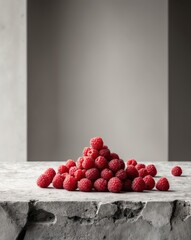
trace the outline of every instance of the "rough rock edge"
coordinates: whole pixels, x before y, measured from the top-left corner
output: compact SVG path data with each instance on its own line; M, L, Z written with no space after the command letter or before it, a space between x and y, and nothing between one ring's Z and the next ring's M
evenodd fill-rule
M119 201L115 202L104 203L100 202L92 202L92 204L95 208L96 209L95 216L94 218L89 218L77 216L67 217L70 221L76 222L76 221L80 223L81 224L95 224L101 220L105 218L110 219L112 220L114 224L119 220L134 222L138 220L140 218L142 218L142 212L147 206L147 202L138 202ZM175 201L169 202L168 203L172 204L172 211L169 224L170 224L170 232L173 231L173 226L174 222L178 219L181 221L185 221L187 218L191 216L190 211L190 202L186 201L176 200ZM31 220L31 216L35 215L37 211L35 207L38 201L39 200L32 200L28 203L29 205L29 209L27 218L25 226L22 228L16 239L17 240L24 240L27 229L28 226L34 222ZM103 205L110 206L111 206L115 209L114 214L110 215L111 216L104 215L100 217L100 210ZM142 220L145 221L150 225L153 227L152 222L144 219ZM47 213L48 215L53 213L47 212L42 209L43 212ZM50 223L53 223L53 219L51 219ZM56 222L55 220L54 225ZM163 204L163 202L160 203ZM151 203L153 202L148 202Z

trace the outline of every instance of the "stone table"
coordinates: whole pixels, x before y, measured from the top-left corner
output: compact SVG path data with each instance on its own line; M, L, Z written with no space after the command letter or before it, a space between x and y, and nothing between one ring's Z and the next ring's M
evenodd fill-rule
M107 192L106 193L92 192L86 193L77 191L71 192L64 190L53 189L52 186L46 189L42 189L36 186L36 179L46 168L51 167L57 168L62 162L29 162L25 163L0 163L0 239L3 240L46 240L59 240L63 239L72 240L100 240L104 239L113 240L191 240L191 183L191 163L187 162L166 162L156 163L158 174L156 181L159 176L167 176L171 187L169 192L151 191L145 191L142 193L129 192L116 194ZM173 177L170 172L171 168L176 165L180 165L183 169L184 176L180 177Z

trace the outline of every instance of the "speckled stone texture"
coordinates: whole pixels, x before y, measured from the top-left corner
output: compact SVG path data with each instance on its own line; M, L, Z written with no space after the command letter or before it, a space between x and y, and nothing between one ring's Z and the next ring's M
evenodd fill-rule
M191 163L180 163L174 162L169 163L157 163L158 176L167 176L170 182L171 190L167 192L151 191L146 191L142 193L129 192L117 194L111 193L95 193L97 192L83 193L78 191L72 192L50 188L46 189L41 189L36 186L36 178L48 167L53 167L57 168L60 162L32 162L28 163L17 163L13 164L1 163L0 166L0 239L3 240L54 240L101 240L105 239L112 240L191 240L191 183ZM172 177L170 171L173 166L178 164L183 168L184 174L182 177Z

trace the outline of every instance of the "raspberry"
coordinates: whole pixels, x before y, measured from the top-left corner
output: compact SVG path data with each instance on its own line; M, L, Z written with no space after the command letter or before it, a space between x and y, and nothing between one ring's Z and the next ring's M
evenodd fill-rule
M73 191L77 189L77 180L72 176L68 175L68 177L67 175L63 183L64 190L65 189L69 191Z
M69 172L69 169L64 165L60 165L58 168L58 173L63 174L61 173Z
M125 170L121 169L117 171L115 175L115 177L117 177L121 180L125 180L127 178L127 174Z
M135 166L138 171L143 168L146 168L145 164L140 163Z
M74 172L74 176L78 181L85 177L85 172L84 174L83 170L79 169Z
M124 169L125 169L125 164L123 160L121 159L119 159L121 167L119 168Z
M82 154L84 155L82 156L87 156L87 154L90 149L90 147L85 147L83 150Z
M72 176L74 176L75 171L78 170L77 166L74 166L69 169L69 174Z
M86 178L82 178L78 183L78 187L80 191L86 192L90 192L92 189L93 184L92 184L91 180L90 180Z
M146 190L152 190L153 189L155 185L155 181L151 175L148 175L143 178L143 179L145 183L145 186Z
M97 179L94 183L94 186L95 190L100 192L104 192L108 191L107 186L107 181L105 179L101 178Z
M141 168L138 172L139 172L139 177L142 177L143 178L148 175L148 173L146 169L145 168Z
M99 155L99 153L96 149L90 148L87 153L87 156L92 157L90 158L96 159Z
M153 177L157 174L157 170L155 166L156 165L151 164L149 165L147 165L146 169L149 175L151 175Z
M119 159L114 159L110 161L108 165L110 170L112 170L114 173L121 169L121 163Z
M95 161L95 166L100 169L102 169L107 168L108 164L108 163L105 157L101 156L100 156L96 158Z
M126 179L123 183L123 188L122 186L123 191L132 191L132 186L131 188L132 182L130 179Z
M102 149L99 151L99 155L104 157L109 160L110 158L110 150L108 149Z
M63 182L65 180L66 176L68 176L70 174L66 172L66 173L61 174L61 177L63 178Z
M65 164L68 169L72 168L70 167L76 166L76 164L74 160L70 159L69 158L66 162L66 164Z
M53 168L49 168L43 173L48 176L49 180L50 184L51 183L53 179L56 174L55 170Z
M98 137L93 137L95 138L90 139L90 146L95 149L99 150L102 149L103 145L103 141L102 138Z
M63 187L63 183L64 179L63 178L60 174L56 174L54 178L53 179L52 184L54 188L58 189L62 189Z
M167 178L163 177L161 178L160 178L156 184L156 188L160 191L168 191L170 186L168 181Z
M137 177L139 176L139 174L136 168L132 165L128 165L127 170L126 168L127 178L128 178L132 180Z
M137 161L134 159L130 159L127 161L127 165L131 165L136 166L137 165Z
M42 188L47 188L48 187L50 183L50 179L49 178L46 174L43 174L39 176L37 180L37 185Z
M80 169L83 169L82 164L84 160L84 158L83 157L79 157L76 162L76 166Z
M172 175L177 176L181 176L182 172L182 171L181 167L177 166L173 167L171 171Z
M108 182L108 190L111 192L115 193L119 193L122 189L122 182L119 178L115 177L112 177Z
M104 145L103 145L102 149L108 149L108 146Z
M145 183L143 179L144 178L138 177L134 179L132 183L132 190L136 192L143 192L141 191L145 190Z
M94 160L90 157L84 157L84 160L82 164L82 167L86 169L89 169L94 167Z
M99 178L100 177L100 173L98 169L96 168L90 168L92 169L88 169L85 174L85 177L88 178L88 179L93 181Z
M114 153L110 153L110 160L115 159L119 159L119 158L118 154Z
M106 168L107 169L103 169L101 172L101 177L106 180L108 180L112 178L114 176L112 171L110 169Z

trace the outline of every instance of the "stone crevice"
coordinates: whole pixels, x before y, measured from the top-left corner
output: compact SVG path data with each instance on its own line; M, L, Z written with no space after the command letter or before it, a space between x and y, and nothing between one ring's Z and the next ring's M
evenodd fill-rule
M110 220L112 220L114 224L115 223L119 220L132 221L130 222L136 221L140 216L141 218L141 213L145 205L145 203L140 203L142 202L137 203L129 202L129 203L122 201L115 201L117 202L103 203L99 203L97 207L96 216L93 218L86 218L78 216L73 216L71 217L67 216L68 219L81 224L87 223L85 224L93 224L105 219ZM108 212L112 214L110 216Z
M176 200L172 202L173 206L172 207L172 213L170 219L170 228L171 232L173 228L173 224L172 224L174 217L175 219L175 214L177 206L177 204L178 200Z
M23 227L18 234L18 235L16 238L16 240L24 240L26 235L27 229L31 224L39 224L37 223L44 224L55 224L56 222L56 217L53 213L45 211L46 210L40 209L36 209L36 207L35 206L38 201L36 200L30 200L28 204L28 211L25 225Z
M117 205L117 210L113 217L115 223L116 220L124 219L132 222L137 220L142 214L142 210L144 209L145 205L145 203L141 202L127 202L121 201L123 202L115 202L113 203Z

